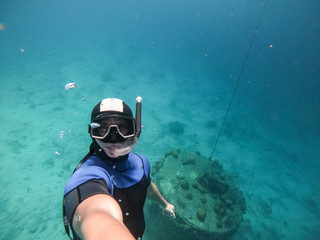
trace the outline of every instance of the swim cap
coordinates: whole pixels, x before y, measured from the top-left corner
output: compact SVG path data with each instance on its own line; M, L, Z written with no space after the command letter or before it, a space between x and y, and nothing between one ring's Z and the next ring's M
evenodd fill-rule
M92 112L91 117L91 121L94 121L94 119L101 115L114 114L118 114L126 116L133 117L132 111L128 105L120 99L114 98L107 98L105 99L104 99L95 106Z

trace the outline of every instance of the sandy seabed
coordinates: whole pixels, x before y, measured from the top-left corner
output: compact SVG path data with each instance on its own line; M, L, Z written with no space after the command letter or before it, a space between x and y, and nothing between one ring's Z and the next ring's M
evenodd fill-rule
M136 152L147 156L152 164L168 150L178 148L184 151L199 151L206 156L210 154L226 110L227 103L232 90L221 75L211 76L207 84L201 84L208 76L187 72L177 72L165 67L151 65L147 59L135 59L133 66L123 63L114 62L110 59L96 62L83 57L75 56L69 59L56 59L49 64L46 58L38 62L22 60L15 65L10 64L3 66L0 74L1 80L1 119L2 133L0 149L2 166L0 170L1 190L0 239L17 239L21 240L34 239L67 239L62 222L62 198L64 186L76 165L87 152L90 141L87 130L91 109L104 97L120 97L134 109L136 96L143 96L143 131ZM220 138L213 159L218 159L232 176L246 198L247 210L241 226L232 239L273 239L316 239L320 237L319 226L319 188L317 184L318 159L319 153L315 151L319 140L314 141L303 135L302 130L294 129L291 137L278 131L272 131L272 126L261 125L255 109L244 109L235 102L228 117L223 133ZM178 122L183 128L182 132L170 128L170 122ZM63 87L70 82L76 82L76 87L67 91ZM144 239L149 240L147 230ZM151 221L146 224L156 224Z

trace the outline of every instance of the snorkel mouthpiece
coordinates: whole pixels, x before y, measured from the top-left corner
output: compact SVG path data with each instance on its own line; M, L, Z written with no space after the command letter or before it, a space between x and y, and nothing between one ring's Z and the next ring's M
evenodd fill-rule
M136 99L136 113L135 117L136 125L136 133L135 137L139 138L139 137L141 133L142 128L141 127L141 117L142 101L142 97L138 96Z

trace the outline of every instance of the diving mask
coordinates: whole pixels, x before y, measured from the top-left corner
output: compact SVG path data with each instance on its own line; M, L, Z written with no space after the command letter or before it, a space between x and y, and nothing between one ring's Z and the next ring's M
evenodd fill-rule
M115 115L100 115L95 118L90 124L90 134L92 138L98 139L104 142L122 142L129 138L134 137L136 133L135 125L135 121L132 117L113 114Z

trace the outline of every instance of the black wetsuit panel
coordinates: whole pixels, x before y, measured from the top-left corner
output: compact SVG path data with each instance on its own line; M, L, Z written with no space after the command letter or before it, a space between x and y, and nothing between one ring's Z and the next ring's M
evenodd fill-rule
M143 211L143 208L147 192L147 189L150 183L147 179L145 175L144 175L140 182L126 189L122 189L114 187L114 192L113 196L119 204L122 210L124 223L128 228L132 234L137 240L138 237L142 238L143 233L145 229L145 223Z

